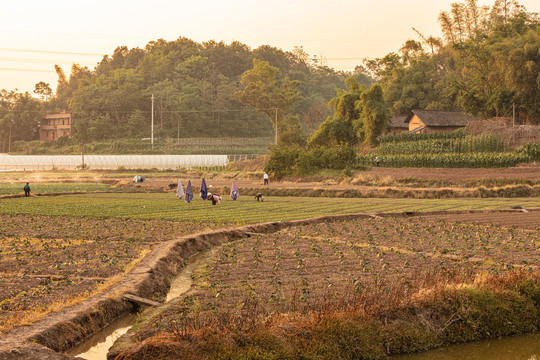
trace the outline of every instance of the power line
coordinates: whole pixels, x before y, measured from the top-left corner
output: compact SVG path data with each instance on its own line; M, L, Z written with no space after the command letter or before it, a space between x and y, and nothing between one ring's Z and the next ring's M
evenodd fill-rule
M0 61L15 62L19 62L40 63L47 63L66 64L70 64L74 63L73 61L63 60L54 60L40 59L24 58L4 57L0 57ZM86 64L90 65L90 62Z
M239 112L249 112L266 111L275 110L275 108L267 109L258 109L248 108L246 109L234 109L212 110L173 110L165 111L155 110L155 113L173 114L190 113L216 113ZM137 109L133 110L125 111L103 110L84 110L87 111L97 113L109 113L126 114L130 114L136 111L143 113L151 113L151 110L144 110ZM38 113L43 112L38 110L27 110L9 109L4 110L8 113L20 112L33 113Z
M0 47L0 51L21 52L39 53L52 54L76 55L91 56L103 56L106 54L88 53L71 52L53 51L38 50L22 49L1 48Z
M50 73L54 73L57 71L53 70L45 70L31 69L27 69L9 68L0 68L0 71L11 71L30 72L41 72Z
M323 59L330 60L361 60L368 59L365 57L360 58L356 57L344 57L342 58L325 58Z

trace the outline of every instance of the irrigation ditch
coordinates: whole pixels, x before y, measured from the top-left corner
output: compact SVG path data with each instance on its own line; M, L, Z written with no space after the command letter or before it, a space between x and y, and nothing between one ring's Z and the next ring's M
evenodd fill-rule
M405 212L366 214L329 215L308 219L254 224L241 227L217 230L181 237L159 245L147 256L118 282L110 287L104 292L94 296L78 304L52 314L31 325L18 327L0 337L0 360L23 359L31 360L46 359L54 360L75 359L75 356L65 354L66 351L83 342L90 336L99 332L116 319L135 312L139 309L139 305L124 299L124 295L129 294L163 303L170 286L170 281L187 263L192 256L210 249L222 243L259 234L275 232L286 228L317 223L375 217L436 215L445 214L469 214L495 212L522 212L526 209L506 209L504 210L488 210ZM536 211L540 209L530 209Z

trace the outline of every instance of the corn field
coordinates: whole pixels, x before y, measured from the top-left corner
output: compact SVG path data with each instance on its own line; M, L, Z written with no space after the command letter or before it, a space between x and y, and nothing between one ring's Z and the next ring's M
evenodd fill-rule
M460 130L448 133L414 134L404 134L384 137L380 139L380 145L365 155L357 156L357 165L361 167L373 165L374 157L381 156L380 166L387 167L431 167L454 168L485 168L512 167L524 162L529 162L534 160L529 151L521 151L511 152L509 144L499 137L492 134L484 134L476 136L467 134Z
M443 132L429 133L425 134L407 133L392 135L385 136L378 139L379 144L389 143L396 142L406 142L427 140L456 139L466 137L467 133L466 134L462 129L450 132Z
M519 154L514 152L496 153L478 152L480 153L440 153L436 154L430 153L423 153L400 155L393 155L381 156L381 166L388 167L432 167L455 168L487 168L512 167L522 163L531 161L530 157L525 154ZM357 157L357 166L369 166L373 165L373 155L363 155Z
M490 134L485 134L478 136L468 135L463 137L436 139L428 139L413 141L384 142L373 151L378 155L416 154L429 153L437 154L450 153L464 153L487 152L502 152L508 150L508 145L498 137Z

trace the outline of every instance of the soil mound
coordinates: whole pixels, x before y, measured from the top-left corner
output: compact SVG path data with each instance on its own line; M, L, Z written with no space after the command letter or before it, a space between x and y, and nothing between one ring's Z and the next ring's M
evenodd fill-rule
M227 170L238 171L262 171L268 162L270 156L264 155L251 160L238 161L227 164Z

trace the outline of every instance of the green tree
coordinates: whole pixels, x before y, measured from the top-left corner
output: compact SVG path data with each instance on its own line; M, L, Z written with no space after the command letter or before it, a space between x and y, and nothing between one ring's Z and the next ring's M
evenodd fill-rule
M235 98L241 103L252 107L258 111L266 114L271 120L279 136L279 130L284 124L286 117L292 109L293 105L301 99L301 95L298 89L299 85L298 81L291 80L287 77L282 78L280 70L272 66L267 62L253 58L253 68L243 73L241 77L241 83L242 89L238 91L234 94ZM281 142L278 136L278 144ZM277 117L277 121L273 119Z
M354 145L359 141L359 138L363 139L362 129L363 127L359 121L360 117L360 111L356 104L360 99L363 89L358 83L355 78L351 77L346 80L349 91L340 90L335 98L330 101L329 105L335 112L333 115L328 117L312 135L307 144L308 148L313 148L319 146L326 146L339 145L344 143Z
M383 92L381 86L375 83L371 88L371 89L363 92L360 97L361 97L360 101L356 103L356 107L360 110L360 120L362 124L361 133L358 135L363 135L365 143L371 146L375 144L376 138L382 134L386 130L390 112L389 108L383 97Z
M34 85L35 86L34 93L40 96L41 100L47 100L53 93L49 83L46 83L42 81Z
M515 101L518 107L524 110L529 117L540 122L540 26L535 29L532 29L521 35L511 37L494 46L493 54L496 60L498 67L498 75L504 80L505 90L501 90L499 105L500 103L508 110L511 105L511 100ZM514 94L514 99L510 99L512 94Z
M1 152L7 152L9 149L9 145L15 141L22 140L28 141L37 139L38 135L38 127L40 120L44 114L42 104L28 93L17 93L13 91L0 90L0 140L2 144Z

